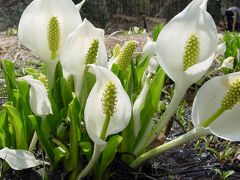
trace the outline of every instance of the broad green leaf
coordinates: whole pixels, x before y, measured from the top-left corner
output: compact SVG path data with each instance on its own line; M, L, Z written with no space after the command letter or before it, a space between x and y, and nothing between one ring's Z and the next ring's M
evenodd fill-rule
M17 110L17 109L10 105L5 104L4 107L6 109L8 116L8 118L10 122L13 126L15 134L16 143L16 147L19 149L27 149L28 147L27 139L24 122L23 122L22 118Z
M140 119L141 123L141 131L140 129L139 135L136 141L136 143L137 145L140 139L141 141L142 136L143 136L147 128L149 123L152 119L154 116L156 112L158 107L158 103L160 99L162 90L163 86L164 88L165 78L166 76L163 70L161 69L159 69L153 80L151 82L146 98L142 106L141 107Z
M141 81L144 73L146 69L150 59L149 57L146 57L143 59L137 64L136 69L137 78L138 84L138 88L142 87L141 86Z
M69 105L68 113L68 117L70 120L70 142L69 153L68 170L71 171L77 168L78 162L78 145L80 141L80 120L81 122L80 116L80 112L81 108L77 98L76 96Z
M115 155L117 151L118 147L120 144L123 138L121 136L117 135L111 137L106 147L102 153L101 160L99 165L97 169L97 176L100 180L101 179L104 177L104 174L108 167L112 162L115 157Z
M28 116L32 114L31 108L29 102L29 86L27 82L23 81L18 81L19 92L20 94L19 102L20 106L19 105L18 110L20 113L26 128L26 134L28 137L28 141L30 141L32 137L32 135L34 131L34 129L32 125L31 120L30 122ZM21 105L25 104L24 105L24 106Z
M42 127L41 122L42 122L40 117L36 117L32 115L30 115L29 118L31 121L33 125L38 137L41 144L43 148L47 154L50 160L52 166L55 167L57 162L55 158L54 148L49 139L49 136L47 132L46 134L45 128Z
M6 83L7 89L8 98L11 102L12 98L12 89L17 89L16 79L14 69L14 65L11 61L7 60L0 60L3 71L4 77Z
M80 95L80 102L82 107L82 111L84 109L86 102L90 92L96 81L96 79L95 75L92 74L92 73L85 69L83 76L83 84L82 88L83 87L81 92Z
M89 161L91 159L92 153L92 146L90 142L87 141L83 141L79 143L80 149L81 149L81 153L86 155Z
M10 147L11 143L11 138L8 127L8 123L6 111L5 109L4 109L0 111L0 149L4 147Z
M56 66L54 77L55 81L63 77L62 67L60 61L59 61Z

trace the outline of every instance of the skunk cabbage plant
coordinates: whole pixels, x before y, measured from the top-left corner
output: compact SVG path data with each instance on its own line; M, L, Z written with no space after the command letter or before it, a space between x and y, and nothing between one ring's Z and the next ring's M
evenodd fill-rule
M221 138L233 141L240 141L240 133L239 129L240 125L239 117L240 113L240 73L238 72L214 78L205 83L199 90L196 96L193 104L192 115L192 121L195 127L199 126L204 128L208 128L212 133Z
M69 0L33 0L27 7L24 11L21 17L18 28L18 36L21 43L26 47L31 50L35 53L47 64L48 72L48 76L49 80L53 81L54 74L56 65L59 59L59 55L63 45L65 41L68 36L78 25L82 23L81 17L78 10L75 6L73 2ZM50 81L50 85L53 83Z
M63 69L74 77L75 83L75 92L78 93L81 91L83 74L87 64L96 64L107 68L107 53L104 42L104 30L96 28L86 19L84 19L83 23L80 25L70 34L65 43L61 55L61 62Z

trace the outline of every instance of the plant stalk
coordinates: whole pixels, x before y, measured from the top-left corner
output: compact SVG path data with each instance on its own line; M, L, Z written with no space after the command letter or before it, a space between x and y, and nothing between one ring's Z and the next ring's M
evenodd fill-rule
M173 97L169 105L168 105L166 110L156 125L154 125L152 131L146 131L146 132L143 137L139 144L136 147L134 151L135 156L139 156L145 148L149 146L157 137L162 130L167 124L177 109L189 86L180 86L177 84L176 84Z
M88 175L91 171L95 165L98 160L102 150L102 146L100 145L94 144L94 151L91 159L88 164L80 173L77 177L76 179L78 180L82 179Z
M138 167L148 159L153 157L168 150L186 143L197 138L204 136L209 134L209 131L200 127L196 128L195 128L183 135L173 140L155 148L141 155L130 164L130 165L132 168L136 168Z

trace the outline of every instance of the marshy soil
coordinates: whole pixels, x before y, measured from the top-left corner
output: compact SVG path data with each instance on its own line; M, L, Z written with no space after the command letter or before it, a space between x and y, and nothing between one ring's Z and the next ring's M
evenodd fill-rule
M220 169L223 173L233 169L236 172L227 179L240 179L240 161L236 158L232 163L229 159L234 159L233 155L229 158L225 160L218 161L215 155L211 151L207 150L203 139L199 141L195 140L177 148L172 149L148 161L138 170L133 170L117 158L111 166L111 171L115 173L110 179L126 180L137 179L159 179L164 180L170 179L185 180L222 179L222 177L215 172L215 169ZM15 64L16 70L21 71L21 68L28 66L39 66L39 58L19 43L16 35L7 35L3 31L0 34L0 59L11 59ZM106 45L108 50L112 49L117 43L123 45L128 40L136 40L138 44L136 52L141 52L142 48L147 40L146 35L130 35L118 33L110 37L106 35ZM41 179L38 172L34 170L25 170L20 172L11 171L3 177L3 175L0 179L32 179ZM188 108L184 113L185 128L190 128L191 125L190 120L191 103L196 92L196 87L192 87L186 96L188 103ZM167 140L173 139L184 133L182 127L174 121L169 135ZM220 152L226 147L227 142L216 138L211 142L211 147ZM239 144L232 144L233 148L240 148ZM3 81L1 69L0 70L0 81ZM195 147L198 142L198 148ZM1 87L4 83L0 83Z

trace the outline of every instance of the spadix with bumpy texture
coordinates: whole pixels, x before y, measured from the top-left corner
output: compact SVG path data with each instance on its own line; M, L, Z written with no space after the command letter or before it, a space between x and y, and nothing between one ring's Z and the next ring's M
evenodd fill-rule
M89 49L88 50L85 61L86 64L92 64L96 63L98 50L99 48L99 41L98 39L94 39L91 44Z
M234 81L231 86L229 90L228 90L221 103L222 108L226 110L231 110L236 104L240 102L240 79L238 79Z
M117 55L116 64L123 70L127 69L131 62L133 55L134 52L136 47L136 42L132 41L127 42L123 47L122 47L118 56Z
M183 70L185 71L190 67L195 64L197 64L199 60L200 50L200 45L199 38L197 34L192 34L188 39L185 45L183 57Z
M240 122L239 118L240 114L240 105L239 101L240 97L240 72L230 74L213 78L204 84L199 90L195 98L193 103L192 114L192 121L195 127L199 127L198 126L209 129L211 132L221 138L233 141L240 141L240 130L239 132Z
M117 92L115 84L111 81L106 85L103 95L102 100L102 104L103 112L105 115L110 117L113 116L114 113L116 108L117 98Z
M96 75L96 82L93 87L88 97L84 111L86 128L90 138L98 145L102 145L106 143L105 139L110 135L115 134L122 131L128 124L130 120L132 110L131 106L131 102L120 81L116 75L109 70L103 67L97 66L93 64L88 65L89 71Z
M217 37L217 31L216 26L213 19L210 14L206 10L207 0L193 0L182 12L177 15L166 24L160 33L156 42L156 53L158 61L161 67L172 80L178 85L187 87L201 79L210 67L214 59L215 54L217 47L218 38Z
M49 49L51 52L51 60L53 60L57 57L57 53L60 47L60 25L58 20L56 16L52 16L49 21L48 28L48 43Z
M113 57L117 57L119 55L121 48L120 44L116 44L113 49L113 53L112 51L113 55Z

